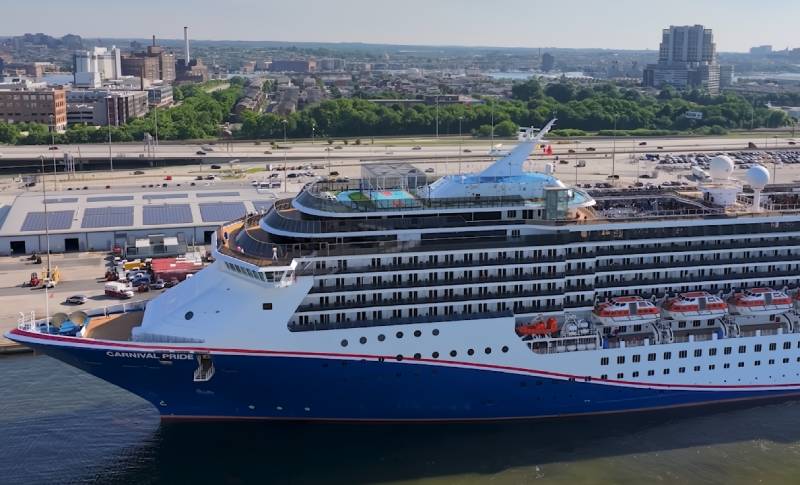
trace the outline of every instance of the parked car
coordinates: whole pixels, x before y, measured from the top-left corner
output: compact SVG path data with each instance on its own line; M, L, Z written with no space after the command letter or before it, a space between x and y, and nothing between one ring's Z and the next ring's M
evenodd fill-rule
M159 290L164 289L166 284L164 280L162 279L157 279L157 280L153 282L149 285L151 289L155 290Z
M76 305L80 305L85 303L88 301L88 297L84 295L73 295L66 298L65 303L67 304Z
M203 180L203 176L201 175L197 175L195 178L195 180Z
M339 172L337 171L331 171L329 175L334 177L339 175Z
M430 168L425 169L425 173L434 173L435 170L434 169L429 167Z
M202 150L200 150L196 151L196 154L199 155L203 156L206 155L206 152Z
M165 283L165 288L170 288L178 284L179 282L180 281L176 278L173 278L166 282Z
M145 172L140 170L137 170L132 173L135 175L144 175Z
M47 149L50 150L58 150L58 147L56 146L51 146Z
M594 152L597 150L593 147L587 147L586 150L588 152Z
M210 166L211 169L215 169L216 170L221 169L220 165L219 165L214 164Z

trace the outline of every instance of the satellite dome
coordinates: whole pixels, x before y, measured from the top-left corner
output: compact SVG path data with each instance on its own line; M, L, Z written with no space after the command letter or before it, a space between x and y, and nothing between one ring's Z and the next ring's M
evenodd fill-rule
M730 157L722 155L721 156L717 156L711 159L710 164L710 175L713 180L725 180L730 178L733 172L734 164Z
M770 182L770 175L768 170L761 165L753 165L746 173L746 182L754 189L762 189Z

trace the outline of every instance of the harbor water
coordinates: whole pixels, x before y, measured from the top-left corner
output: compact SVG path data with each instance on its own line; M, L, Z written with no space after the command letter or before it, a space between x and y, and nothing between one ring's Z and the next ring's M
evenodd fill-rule
M0 358L0 484L75 483L337 483L514 484L527 483L558 484L755 484L797 484L800 480L800 401L732 405L659 412L511 423L399 425L283 423L161 423L155 410L147 402L48 357L24 355Z

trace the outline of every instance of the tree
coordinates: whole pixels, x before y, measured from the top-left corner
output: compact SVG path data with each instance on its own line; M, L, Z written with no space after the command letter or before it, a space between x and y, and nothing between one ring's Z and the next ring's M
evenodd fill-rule
M505 120L496 125L495 126L495 136L500 137L510 137L514 136L518 133L519 127L517 124L509 120Z
M561 103L566 103L573 99L574 95L574 89L571 83L549 83L545 89L545 94L555 99Z
M542 94L542 89L540 83L535 79L530 79L522 83L517 83L512 86L512 98L524 101L528 101L541 98Z

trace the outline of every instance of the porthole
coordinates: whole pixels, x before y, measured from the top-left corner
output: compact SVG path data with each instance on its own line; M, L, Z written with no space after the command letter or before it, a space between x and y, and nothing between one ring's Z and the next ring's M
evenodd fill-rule
M193 313L192 311L189 311L185 313L184 317L186 320L190 320L192 319L194 314Z
M399 353L396 357L397 362L398 361L402 361L403 360L403 356L400 354Z
M474 355L474 349L468 349L467 354L470 356Z
M396 334L396 338L400 339L401 338L403 337L403 332L399 331Z
M343 339L340 343L341 346L343 347L347 347L348 343L349 342L345 339Z
M433 329L432 331L432 335L437 336L439 335L439 330L437 329Z
M385 339L386 338L384 334L379 334L377 338L379 340L377 341L383 342Z
M508 346L503 346L501 349L501 350L503 353L507 353L509 350Z
M454 350L453 349L450 353L451 358L452 357L456 357L457 356L457 352Z
M422 333L420 330L415 330L414 332L414 336L416 337L420 337Z
M367 338L363 336L361 338L360 336L359 342L362 344L366 344L367 340Z
M437 352L433 352L432 354L432 358L437 359L439 357L439 353Z
M414 355L414 359L418 359L417 360L421 359L421 354L419 353L415 353Z
M492 350L490 347L486 347L484 351L486 355L487 354L491 354Z

